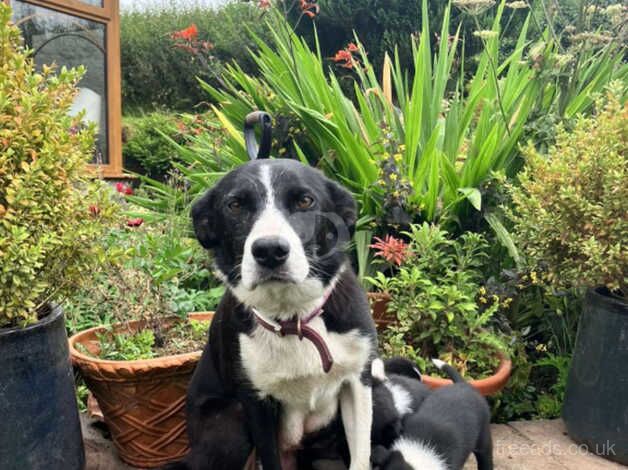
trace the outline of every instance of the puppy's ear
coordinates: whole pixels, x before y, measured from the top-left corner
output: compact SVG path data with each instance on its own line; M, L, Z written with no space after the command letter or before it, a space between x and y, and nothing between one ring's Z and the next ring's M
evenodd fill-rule
M210 190L192 205L191 215L196 236L202 246L207 249L211 249L215 247L218 241L215 224L215 199L216 199L214 190Z
M353 236L357 219L357 206L355 201L350 192L340 185L328 180L327 185L331 200L335 203L335 212L342 218L348 229L350 236Z
M383 468L386 464L390 457L390 453L391 453L388 449L381 445L376 445L378 446L373 447L371 453L371 462L375 468Z

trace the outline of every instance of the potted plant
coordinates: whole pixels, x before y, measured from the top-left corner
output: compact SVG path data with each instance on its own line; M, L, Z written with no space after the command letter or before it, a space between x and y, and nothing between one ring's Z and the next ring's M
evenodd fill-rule
M500 307L500 299L496 296L489 298L482 284L483 277L482 270L487 260L487 243L483 236L475 233L465 233L455 240L449 238L448 233L437 226L425 223L421 225L411 225L410 230L403 233L409 240L403 251L397 271L391 277L379 272L369 280L379 291L390 295L388 310L396 315L397 323L388 327L382 336L383 350L388 355L403 355L414 360L422 371L427 371L423 381L434 387L446 384L448 380L429 376L431 372L437 373L429 358L437 357L455 366L463 375L481 380L472 383L484 394L493 394L504 386L510 374L511 363L507 357L506 338L492 324L495 314ZM382 256L387 252L384 246L376 246Z
M92 182L86 165L93 155L93 129L79 125L81 116L68 116L82 70L58 70L45 66L38 72L23 45L18 28L11 24L11 9L0 2L0 355L2 362L0 369L0 417L0 469L43 468L64 470L84 468L84 454L62 308L56 303L71 295L86 270L98 263L98 254L94 242L101 234L112 209L100 184ZM99 215L89 211L91 205L101 207Z
M72 315L70 319L91 317L96 326L74 334L69 341L73 363L78 367L87 386L94 396L122 460L136 467L153 468L181 458L188 450L185 417L185 402L187 386L206 342L211 312L187 314L189 312L213 307L221 292L208 292L206 283L209 276L206 257L191 238L182 237L183 230L174 227L173 215L166 224L137 222L144 219L133 218L122 227L114 230L104 240L108 262L104 268L93 274L92 287L82 293L68 310Z
M385 268L380 270L382 274L389 272L394 273L396 269L404 263L410 254L409 246L405 241L389 234L383 238L377 237L373 237L374 243L369 244L369 248L375 250L372 264L385 264ZM391 299L390 295L387 291L377 290L367 294L371 307L372 314L378 330L383 333L389 326L397 324L397 319L395 313L388 308ZM377 286L377 283L371 282L371 285ZM373 277L364 276L367 280Z
M606 104L598 102L599 114L594 117L579 119L571 133L559 127L555 145L550 148L548 155L542 155L530 145L525 151L526 165L519 178L520 185L511 187L514 207L508 213L513 222L517 240L532 265L542 267L547 281L558 289L579 288L584 292L583 309L565 395L563 417L570 435L576 441L588 445L589 450L628 465L628 421L626 417L628 390L625 367L628 362L628 260L626 246L628 235L628 107L617 98L623 90L616 95L609 93Z

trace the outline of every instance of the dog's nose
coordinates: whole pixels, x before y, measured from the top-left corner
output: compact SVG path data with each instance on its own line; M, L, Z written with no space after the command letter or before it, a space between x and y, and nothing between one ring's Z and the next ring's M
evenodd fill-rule
M288 241L280 237L273 236L257 239L252 245L252 253L254 258L260 265L270 269L276 268L283 264L289 256L290 248Z

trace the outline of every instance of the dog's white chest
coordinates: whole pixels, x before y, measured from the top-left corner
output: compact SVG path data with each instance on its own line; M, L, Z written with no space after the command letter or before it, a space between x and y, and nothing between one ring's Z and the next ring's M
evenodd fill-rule
M321 406L328 406L329 400L335 400L341 385L349 377L361 373L369 358L370 342L356 330L341 334L332 332L328 332L322 319L316 318L310 322L309 326L315 329L324 340L330 351L334 362L330 372L324 373L320 355L314 344L305 338L301 340L296 336L281 337L270 331L258 326L250 336L241 334L239 339L244 370L252 384L259 392L261 397L272 396L287 405L301 409L305 412L314 412Z

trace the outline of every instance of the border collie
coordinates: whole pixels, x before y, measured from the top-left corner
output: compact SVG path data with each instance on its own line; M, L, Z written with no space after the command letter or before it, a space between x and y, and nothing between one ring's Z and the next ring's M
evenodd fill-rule
M371 440L372 446L380 446L389 447L400 436L402 429L402 421L406 416L416 412L430 392L430 388L421 382L421 375L417 368L410 360L398 357L385 360L375 359L372 363L372 370L373 384L372 388L373 402L373 419L371 433Z
M378 446L373 449L372 461L376 470L461 470L472 451L476 457L479 470L492 470L493 466L490 424L490 411L486 400L462 378L456 370L442 361L434 359L434 364L452 378L454 384L434 390L424 399L417 412L406 416L403 421L401 437L397 439L389 449L383 446Z
M345 250L353 231L356 219L356 205L349 192L316 170L291 160L257 160L241 166L226 175L192 207L192 217L196 236L203 247L212 251L216 269L227 288L211 324L208 342L188 388L187 415L191 451L179 468L237 470L244 466L251 451L255 448L264 470L283 470L292 465L282 461L281 453L298 447L306 434L322 429L340 417L349 449L351 470L367 470L370 465L370 433L372 416L371 363L376 355L376 333L367 300L350 266Z

